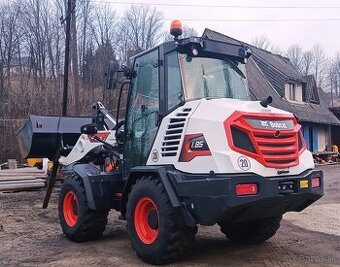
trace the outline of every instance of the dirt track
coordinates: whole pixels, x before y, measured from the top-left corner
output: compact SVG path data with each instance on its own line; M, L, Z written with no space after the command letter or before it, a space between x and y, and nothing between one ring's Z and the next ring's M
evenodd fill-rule
M275 266L340 266L340 166L327 166L322 168L325 172L325 196L319 201L300 214L291 213L286 215L276 236L262 245L250 246L236 246L227 241L220 232L218 226L210 227L200 227L193 253L174 266L185 266ZM124 221L119 221L117 213L111 212L108 226L103 238L98 241L80 244L73 243L65 239L58 224L56 204L57 200L57 192L53 196L49 210L41 210L44 192L0 193L0 266L10 265L33 266L82 266L96 265L103 266L132 266L145 264L134 255L127 238Z

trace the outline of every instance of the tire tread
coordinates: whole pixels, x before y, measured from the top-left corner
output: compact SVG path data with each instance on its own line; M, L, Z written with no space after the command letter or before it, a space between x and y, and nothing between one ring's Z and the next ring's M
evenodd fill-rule
M62 189L60 193L59 204L59 218L62 229L66 237L72 241L77 242L84 242L93 240L97 239L102 236L102 235L105 230L108 220L108 210L102 211L95 211L88 208L88 207L85 189L81 178L77 174L71 175L71 177L64 181ZM84 210L82 218L79 218L79 223L78 223L76 231L70 231L70 230L63 218L63 212L62 208L63 204L63 187L71 186L77 190L78 205L81 205Z
M133 187L138 188L142 186L154 187L158 192L166 205L166 206L162 208L166 208L169 215L168 218L173 218L163 222L169 226L168 238L166 248L162 251L161 255L151 258L146 258L138 254L135 242L131 242L134 250L136 251L137 255L147 262L154 264L165 264L170 263L176 261L191 251L195 240L195 236L197 232L197 227L193 228L179 226L175 219L176 217L175 210L172 206L163 185L159 179L152 177L144 177L146 178L139 179ZM133 224L132 212L133 210L132 203L128 201L127 207L127 211L128 233L130 240L133 240L132 236L133 234L132 230ZM135 192L134 188L132 188L129 197Z

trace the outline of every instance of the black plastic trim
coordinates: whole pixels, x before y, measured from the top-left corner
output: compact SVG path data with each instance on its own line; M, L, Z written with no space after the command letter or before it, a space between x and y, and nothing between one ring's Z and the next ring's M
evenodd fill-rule
M323 193L323 176L322 171L314 170L307 170L299 175L264 177L252 173L238 174L187 174L174 169L172 171L168 171L168 175L181 202L185 202L196 222L203 225L212 225L218 222L223 221L233 222L244 221L273 216L278 216L288 211L300 211L322 197ZM246 196L237 196L235 190L237 183L257 183L259 190L258 194ZM293 192L279 190L279 185L286 182L293 184ZM314 177L321 177L321 186L318 188L311 188L311 179ZM308 179L310 188L302 189L298 186L301 179Z
M96 166L90 163L84 164L77 164L73 165L73 171L80 176L84 184L87 201L89 208L93 210L105 210L110 209L114 207L114 192L122 192L122 181L121 174L117 171L112 172L108 173L104 173L97 169Z

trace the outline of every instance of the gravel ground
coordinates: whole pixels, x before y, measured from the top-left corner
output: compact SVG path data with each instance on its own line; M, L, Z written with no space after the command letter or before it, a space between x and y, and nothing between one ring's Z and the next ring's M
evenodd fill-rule
M196 244L192 254L173 266L299 266L340 266L340 175L340 166L326 166L321 168L325 171L325 196L303 212L286 214L278 232L273 238L261 245L249 246L236 246L227 241L219 230L218 226L208 227L199 227ZM93 265L102 266L140 266L145 264L136 257L129 244L125 227L125 222L118 220L118 213L114 212L110 213L109 223L102 239L91 242L79 244L73 243L64 238L58 223L57 214L57 191L53 195L50 207L46 210L41 209L44 194L43 190L34 192L0 193L0 266L89 266Z

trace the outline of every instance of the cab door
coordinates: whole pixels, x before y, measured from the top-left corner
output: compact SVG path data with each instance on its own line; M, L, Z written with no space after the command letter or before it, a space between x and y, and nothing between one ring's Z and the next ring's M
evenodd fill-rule
M159 107L159 60L158 49L156 49L135 59L133 70L134 70L134 77L132 80L131 88L127 105L127 109L125 127L124 155L123 164L123 176L127 177L131 169L136 166L145 165L158 129Z

